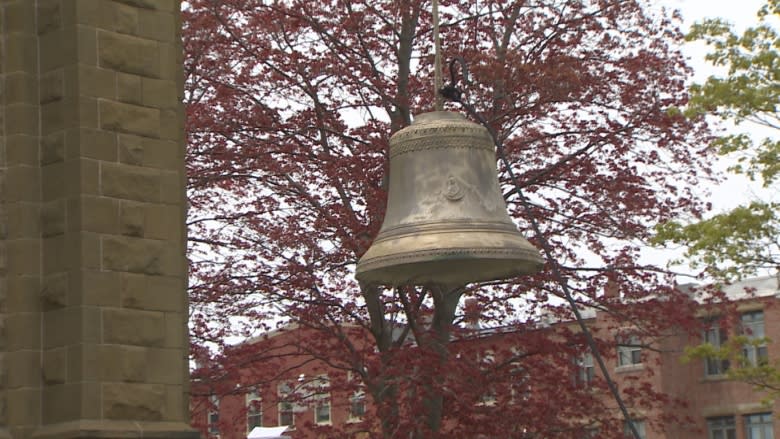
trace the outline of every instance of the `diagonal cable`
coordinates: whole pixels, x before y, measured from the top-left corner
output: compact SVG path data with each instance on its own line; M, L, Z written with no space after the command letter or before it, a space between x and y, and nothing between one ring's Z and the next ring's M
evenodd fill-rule
M500 160L506 169L515 188L515 193L523 208L547 260L556 281L560 286L564 294L565 299L571 308L576 320L584 335L587 343L621 412L632 435L636 439L642 439L636 427L614 381L611 377L594 339L579 310L568 285L568 280L564 275L558 262L553 253L551 246L542 233L538 221L532 216L530 201L523 195L519 181L511 166L505 154L503 144L498 138L497 134L484 117L476 111L474 107L462 99L462 93L457 89L454 82L438 91L441 95L463 106L470 115L478 120L487 130L492 138ZM461 67L465 73L465 63L461 62Z

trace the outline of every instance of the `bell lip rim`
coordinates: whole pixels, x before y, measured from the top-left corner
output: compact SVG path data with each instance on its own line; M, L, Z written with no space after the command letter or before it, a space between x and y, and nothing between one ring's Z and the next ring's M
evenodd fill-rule
M446 233L471 232L479 232L517 234L521 232L513 222L495 221L483 221L477 222L469 220L462 220L454 219L452 220L446 220L419 222L395 225L385 229L381 227L373 242L376 243L383 242L389 239L397 239L408 235L422 232L429 233L433 232Z
M497 281L507 281L522 276L528 276L536 274L540 272L544 265L544 261L527 261L524 263L515 265L511 269L507 269L488 275L486 274L482 276L476 275L469 276L465 275L439 276L442 279L433 279L438 276L431 276L430 274L420 273L404 276L396 276L391 280L385 278L394 276L385 276L380 272L383 267L375 267L368 270L358 271L355 272L355 279L362 284L391 286L412 285L430 285L435 284L458 285L465 285L473 283ZM414 261L408 263L395 265L394 268L402 270L405 265L415 265ZM482 262L486 262L490 259L483 259Z
M532 263L540 267L546 262L537 249L529 244L530 248L524 249L500 247L485 247L480 249L464 247L458 247L443 249L422 250L399 253L391 255L384 255L372 257L365 259L365 255L357 261L355 275L378 269L384 265L393 265L398 266L426 262L432 262L428 258L432 256L437 256L442 260L463 260L468 259L484 261L491 260L501 261L512 260L521 260ZM388 261L404 260L402 264L387 264ZM380 267L375 266L381 263Z

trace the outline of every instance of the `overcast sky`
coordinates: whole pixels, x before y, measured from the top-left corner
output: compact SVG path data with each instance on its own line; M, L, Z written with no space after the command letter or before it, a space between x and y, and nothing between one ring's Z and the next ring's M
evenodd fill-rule
M706 18L713 18L718 17L725 18L739 26L743 26L748 25L755 21L756 13L763 3L761 0L655 0L656 3L667 7L679 9L682 13L685 20L686 24Z
M666 7L670 9L678 9L681 13L684 20L683 30L687 31L692 23L708 18L722 18L728 20L738 29L743 29L756 23L757 19L756 13L765 1L762 0L650 0L655 2L660 6ZM686 44L685 51L689 56L696 70L695 81L702 81L711 73L712 67L706 64L703 58L707 51L706 46L702 43L694 43Z

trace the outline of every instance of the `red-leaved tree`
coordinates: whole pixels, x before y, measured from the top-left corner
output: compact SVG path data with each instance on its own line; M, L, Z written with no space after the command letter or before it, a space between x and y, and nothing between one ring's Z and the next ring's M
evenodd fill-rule
M434 100L431 3L412 0L189 0L184 15L188 158L190 291L193 356L201 367L197 378L216 382L242 369L242 382L269 383L280 376L280 360L290 353L246 344L224 349L227 336L246 337L294 322L301 335L290 339L299 358L311 358L359 378L377 414L363 421L363 428L382 438L479 437L578 437L595 425L601 425L600 437L623 437L622 417L604 391L581 388L560 373L587 349L580 331L565 324L553 331L539 327L540 316L562 322L574 319L552 265L559 267L577 303L610 316L608 325L593 334L605 353L614 351L615 331L630 325L647 349L663 349L658 340L672 328L693 329L692 299L673 289L668 272L637 263L641 248L656 223L683 215L699 215L706 208L690 189L709 173L706 125L668 110L686 104L685 81L690 72L677 48L682 38L673 20L638 0L440 0L443 59L464 58L471 81L459 83L464 97L495 130L530 205L523 206L503 167L498 172L511 216L532 244L548 244L554 258L540 274L449 291L418 287L387 289L357 285L354 266L378 232L385 208L389 137L420 113L432 110ZM672 402L640 381L621 383L627 406L648 413ZM521 404L502 403L499 411L477 403L489 388L519 385L529 389L510 392ZM479 310L481 331L477 337L464 329L463 297ZM619 296L602 294L607 284L619 290ZM458 104L447 103L448 110L464 111ZM346 437L346 433L330 432L327 437ZM538 222L538 235L529 220Z

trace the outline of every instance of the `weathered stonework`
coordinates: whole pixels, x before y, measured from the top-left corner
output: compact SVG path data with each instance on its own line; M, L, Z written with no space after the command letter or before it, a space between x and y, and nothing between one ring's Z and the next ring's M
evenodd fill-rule
M67 348L57 348L43 352L43 379L45 384L61 384L66 382L67 378Z
M194 439L197 435L188 424L185 229L183 108L179 0L0 0L0 439L55 438L59 439L137 437Z
M132 200L150 202L159 202L161 191L161 176L158 170L137 166L113 164L103 164L101 174L101 190L102 194L109 197Z
M98 37L99 52L98 56L101 67L120 72L135 74L142 76L158 78L161 74L160 48L158 43L151 40L117 33L100 31Z
M139 346L162 346L165 339L165 317L163 313L159 312L144 311L127 309L108 309L103 312L103 329L102 338L106 343Z
M107 419L125 420L130 419L144 421L159 421L164 419L166 407L166 392L164 386L155 384L113 383L104 386L102 397L104 402L103 409Z
M129 237L112 237L104 238L102 247L103 257L103 267L108 270L153 275L173 275L179 270L178 257L167 247L165 242L160 240L152 240Z
M161 118L160 109L111 101L99 101L99 109L101 117L101 128L105 130L135 134L147 137L157 138L160 137L160 132Z
M119 382L146 382L148 369L147 360L147 353L150 349L128 346L108 345L101 348L100 355L96 360L100 373L101 380Z
M64 272L60 272L46 276L42 280L42 288L41 293L42 305L44 309L54 309L64 307L68 305L68 273Z

